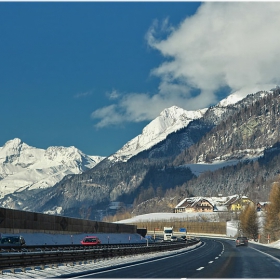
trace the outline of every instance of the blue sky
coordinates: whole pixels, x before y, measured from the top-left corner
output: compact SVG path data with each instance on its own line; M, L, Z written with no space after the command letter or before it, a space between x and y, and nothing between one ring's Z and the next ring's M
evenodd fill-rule
M0 147L7 141L17 137L29 145L45 149L50 146L75 146L86 154L108 156L118 150L127 142L141 133L142 129L165 108L176 105L187 110L193 110L209 107L230 93L247 87L249 92L251 87L258 86L267 89L274 84L279 84L280 41L278 34L280 3L230 2L155 2L0 2L0 87L1 103L0 118L1 124Z

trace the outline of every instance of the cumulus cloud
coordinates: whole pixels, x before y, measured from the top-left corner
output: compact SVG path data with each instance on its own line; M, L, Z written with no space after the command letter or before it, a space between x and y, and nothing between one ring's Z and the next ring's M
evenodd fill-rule
M171 27L166 19L161 25L157 20L146 33L146 39L150 47L160 52L165 59L165 62L152 70L150 74L160 78L160 82L157 94L141 93L133 93L122 95L116 100L116 104L93 112L92 117L97 119L102 117L101 111L105 111L111 108L111 113L116 119L104 118L98 123L98 127L129 121L134 122L153 119L165 108L174 105L190 110L201 109L219 102L218 93L222 88L226 88L233 92L247 88L250 94L249 88L257 88L269 90L272 85L280 84L280 42L278 34L278 26L280 26L280 3L276 2L207 2L202 4L194 15L186 18L178 27Z
M95 110L91 115L92 118L101 119L97 125L95 126L98 127L98 128L121 123L124 121L124 117L120 112L117 105L112 105L105 107Z
M110 105L96 110L90 115L94 119L101 119L96 125L97 128L101 128L107 126L121 124L132 121L133 122L138 122L150 120L152 119L164 108L172 106L173 102L169 101L165 101L158 95L151 96L145 93L138 93L122 94L114 92L113 94L116 104Z
M164 83L172 83L175 79L180 79L188 85L198 88L202 91L208 90L216 91L223 86L229 86L233 91L238 90L244 86L267 83L275 83L279 82L279 72L277 64L280 52L280 42L277 35L277 27L280 22L278 14L280 11L280 3L266 2L259 3L253 2L243 2L211 3L202 4L195 16L186 19L177 30L172 33L166 40L156 40L154 36L150 36L150 45L161 52L163 56L173 58L172 60L161 65L157 68L153 70L153 74L159 76Z

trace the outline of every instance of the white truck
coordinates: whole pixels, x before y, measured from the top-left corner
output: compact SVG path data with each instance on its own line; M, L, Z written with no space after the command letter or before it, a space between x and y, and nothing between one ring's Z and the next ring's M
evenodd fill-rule
M173 235L173 227L164 227L164 241L171 240L171 238Z

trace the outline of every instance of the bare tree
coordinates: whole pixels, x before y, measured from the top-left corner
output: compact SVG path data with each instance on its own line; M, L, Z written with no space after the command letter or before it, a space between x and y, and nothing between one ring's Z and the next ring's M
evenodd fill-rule
M258 235L258 229L259 225L258 224L258 220L257 213L255 207L253 203L247 205L240 215L240 226L243 232L243 234L247 235L250 238L257 239Z
M268 206L266 218L265 229L268 234L270 234L271 242L280 238L280 181L279 183L280 178L278 176L278 181L274 182L272 186L270 194L269 199L270 202Z

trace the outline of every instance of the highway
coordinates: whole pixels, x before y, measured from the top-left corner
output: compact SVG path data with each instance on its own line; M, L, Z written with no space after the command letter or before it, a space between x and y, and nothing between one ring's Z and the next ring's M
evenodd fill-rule
M266 247L250 243L248 247L236 247L233 240L213 238L201 238L202 243L200 247L175 254L171 252L169 256L133 263L133 259L128 263L121 265L108 267L97 271L86 272L73 275L67 275L67 277L82 278L267 278L280 278L280 258L279 250ZM268 255L272 253L275 257Z

